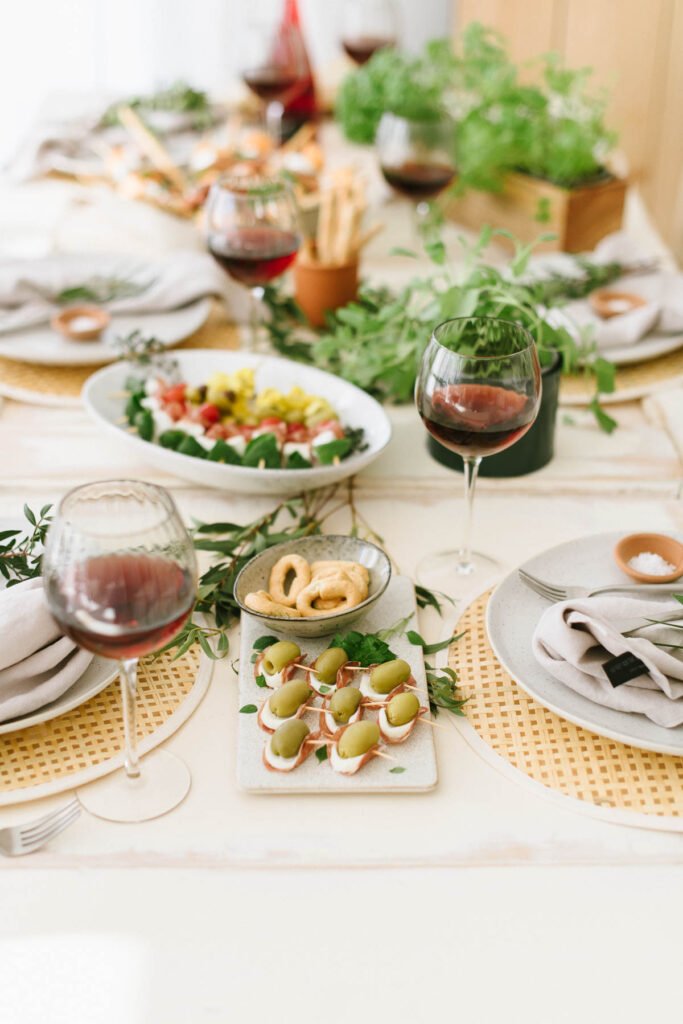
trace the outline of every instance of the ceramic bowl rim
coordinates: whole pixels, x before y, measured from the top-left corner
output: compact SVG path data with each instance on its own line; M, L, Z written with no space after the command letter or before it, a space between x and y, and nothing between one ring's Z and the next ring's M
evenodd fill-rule
M334 541L342 540L346 542L351 541L379 552L386 565L386 577L383 583L375 593L371 594L362 602L349 609L330 615L316 617L302 618L301 623L330 623L343 620L347 615L358 613L381 597L388 587L392 574L391 560L385 551L376 544L362 538L356 538L343 534L321 534L305 538L297 538L274 545L255 555L245 564L236 577L233 591L236 601L242 612L258 618L277 623L296 624L297 620L293 617L269 615L246 607L239 596L238 590L241 578L248 568L257 560L283 547L288 547L300 540L305 546L307 541L322 539Z

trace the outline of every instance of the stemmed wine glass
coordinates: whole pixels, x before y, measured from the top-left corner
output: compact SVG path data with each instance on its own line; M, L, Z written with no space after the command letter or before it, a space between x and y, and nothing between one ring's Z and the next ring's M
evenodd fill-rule
M399 17L395 0L345 0L343 7L341 44L349 57L358 65L363 65L380 49L397 45L399 34Z
M263 177L227 177L219 179L211 188L206 205L206 215L209 251L222 268L232 277L249 288L252 294L249 349L254 350L258 339L260 301L268 283L285 272L294 261L300 244L297 207L294 196L288 184L280 179Z
M381 170L386 182L397 192L415 201L418 223L429 213L429 200L435 198L453 182L457 173L454 157L454 126L452 120L444 115L431 119L413 120L390 113L385 113L379 123L376 136L376 147Z
M305 85L306 60L301 38L294 25L262 17L250 20L241 43L243 58L242 78L246 85L265 105L265 118L268 131L276 147L282 140L282 123L285 106Z
M140 767L136 735L137 659L157 650L175 637L190 615L195 601L197 569L193 545L170 495L161 487L135 480L111 480L78 487L64 497L48 533L43 561L45 591L51 612L66 634L84 648L119 663L125 739L125 773L118 772L79 793L80 802L96 816L115 821L142 821L162 815L182 801L190 788L190 775L185 763L161 749L148 754Z
M449 320L436 327L423 356L416 386L416 406L427 430L444 447L462 456L465 476L465 526L462 546L458 552L446 552L429 556L418 566L418 579L429 587L454 597L454 577L484 574L497 565L492 558L471 552L472 511L476 480L481 459L510 447L528 431L537 417L541 395L541 372L534 340L524 327L506 320L484 317L466 317Z

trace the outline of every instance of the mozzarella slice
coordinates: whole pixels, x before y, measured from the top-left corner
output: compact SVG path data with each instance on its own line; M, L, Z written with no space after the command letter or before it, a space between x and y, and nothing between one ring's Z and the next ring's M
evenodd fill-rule
M293 715L284 718L276 715L272 712L269 706L269 700L266 700L262 708L260 717L263 725L273 730L277 729L281 725L286 722L295 719L299 717L300 709Z
M271 741L269 738L264 750L264 755L269 764L274 768L281 771L290 771L295 768L299 759L299 752L293 758L285 758L273 753L271 749Z
M331 747L330 759L329 758L332 769L342 774L350 775L355 773L360 767L360 763L366 755L364 754L349 758L342 758L338 753L336 744Z
M412 720L404 725L398 726L392 726L388 720L385 708L380 708L378 716L378 723L381 733L387 738L396 742L404 738L414 729L415 719Z
M283 454L286 458L295 453L297 453L310 462L311 456L311 447L308 443L286 442L283 447Z
M169 416L165 410L159 408L152 411L154 421L157 433L160 434L168 430L174 429L176 425L175 421Z
M376 691L372 685L371 680L370 673L362 673L359 688L364 696L376 701L386 703L401 684L397 684L395 688L387 694Z
M337 437L333 430L327 429L322 431L313 439L312 444L315 447L336 441Z
M247 440L241 435L236 435L226 440L227 444L234 448L238 455L243 456L247 446Z
M362 707L359 704L359 706L355 713L349 718L348 723L336 723L333 714L329 711L324 712L324 719L326 727L330 733L334 733L341 728L354 723L360 719Z
M333 684L323 683L314 671L309 672L309 684L319 695L325 698L329 698L336 690L336 683Z

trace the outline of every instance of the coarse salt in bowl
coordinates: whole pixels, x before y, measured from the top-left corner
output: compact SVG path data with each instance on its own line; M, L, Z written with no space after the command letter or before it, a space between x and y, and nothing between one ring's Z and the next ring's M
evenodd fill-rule
M673 582L683 575L683 544L676 539L663 534L648 534L644 533L627 535L618 542L614 550L615 561L621 570L637 582L648 583L668 583Z

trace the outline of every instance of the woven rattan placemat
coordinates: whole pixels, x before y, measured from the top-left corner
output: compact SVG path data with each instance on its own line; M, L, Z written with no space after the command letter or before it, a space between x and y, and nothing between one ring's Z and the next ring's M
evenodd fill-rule
M66 714L47 722L0 736L0 805L22 799L33 799L37 794L30 791L39 789L42 796L49 789L56 792L82 783L87 773L103 774L112 769L105 764L120 757L123 747L123 723L119 682L117 678L96 696ZM174 662L169 654L139 664L137 710L137 737L142 751L157 745L154 736L169 734L169 721L175 714L182 722L188 717L179 713L195 687L208 687L208 677L199 673L201 657L196 648Z
M26 363L0 357L0 392L27 402L34 401L41 404L47 402L72 404L77 402L84 383L101 366L46 366ZM176 347L180 349L207 348L235 350L239 348L240 328L232 322L228 321L220 304L214 303L210 314L204 325L189 338Z
M485 624L486 608L490 594L484 594L469 607L458 624L458 631L466 634L449 650L449 663L458 671L463 694L470 698L466 708L466 720L484 743L502 759L532 780L567 797L599 807L670 819L683 819L683 758L640 750L600 736L564 720L535 701L512 680L495 657L488 640Z
M643 397L661 388L683 380L683 348L672 353L646 362L627 365L617 369L614 393L601 396L601 402L608 404L623 401L628 401ZM562 376L560 391L560 403L566 405L584 405L589 403L595 394L595 380L589 376Z

